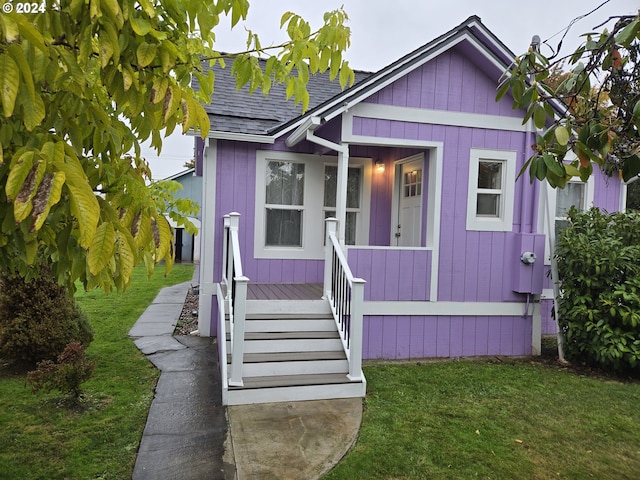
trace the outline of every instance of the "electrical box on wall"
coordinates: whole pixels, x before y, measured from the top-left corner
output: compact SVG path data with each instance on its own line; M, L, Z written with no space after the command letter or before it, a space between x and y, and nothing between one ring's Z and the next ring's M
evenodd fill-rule
M521 233L513 234L514 249L513 247L514 254L509 260L512 264L511 277L512 290L517 293L542 294L544 275L544 251L545 237L543 234Z

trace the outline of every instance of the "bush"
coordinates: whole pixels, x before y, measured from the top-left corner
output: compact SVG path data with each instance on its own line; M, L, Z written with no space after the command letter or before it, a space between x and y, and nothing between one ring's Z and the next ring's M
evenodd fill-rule
M607 214L593 208L585 212L579 212L572 208L568 215L570 226L562 231L555 251L561 283L562 298L558 307L559 325L564 337L564 349L568 360L600 367L620 373L640 372L640 214L621 213Z
M46 269L42 269L39 276L27 283L19 275L4 276L0 281L0 356L6 359L35 363L42 360L54 360L60 355L68 344L75 341L79 342L82 346L87 347L93 339L92 330L87 317L75 303L73 298L65 287L59 285Z
M58 357L57 363L47 360L39 362L36 370L32 371L27 374L27 382L31 384L33 394L42 389L47 391L58 390L78 401L82 395L81 384L91 377L95 366L94 362L87 360L84 348L79 342L71 342Z

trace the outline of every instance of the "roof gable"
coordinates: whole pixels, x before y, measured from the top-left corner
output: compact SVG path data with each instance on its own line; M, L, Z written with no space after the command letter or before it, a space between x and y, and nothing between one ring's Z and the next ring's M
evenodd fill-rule
M319 116L325 121L329 121L397 80L454 47L468 51L470 57L474 57L478 67L497 80L515 55L487 29L477 16L471 16L458 26L399 59L375 73L356 72L356 84L342 92L338 83L329 81L328 73L310 76L307 87L310 95L309 109L304 115L300 115L300 107L286 100L284 85L273 85L268 97L259 94L249 95L247 86L236 91L234 78L222 71L217 72L214 92L211 103L205 107L210 116L213 136L217 132L260 135L277 138L291 131L311 116Z

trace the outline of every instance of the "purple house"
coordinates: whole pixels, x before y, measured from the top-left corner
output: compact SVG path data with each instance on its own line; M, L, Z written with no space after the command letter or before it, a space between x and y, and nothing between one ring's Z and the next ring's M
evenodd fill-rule
M624 187L618 180L598 177L585 184L573 183L559 193L515 176L531 153L535 126L522 122L523 112L513 109L510 98L495 102L496 85L514 56L474 15L452 30L375 73L358 72L355 86L343 91L323 74L313 77L308 86L312 104L303 116L277 85L267 97L238 92L228 75L216 75L216 91L208 108L212 127L206 142L198 142L198 169L203 178L199 331L202 336L217 336L223 373L223 399L226 404L364 396L367 384L361 369L362 359L394 359L539 354L541 334L553 332L551 280L547 279L549 248L547 241L569 205L601 207L613 212L623 207Z

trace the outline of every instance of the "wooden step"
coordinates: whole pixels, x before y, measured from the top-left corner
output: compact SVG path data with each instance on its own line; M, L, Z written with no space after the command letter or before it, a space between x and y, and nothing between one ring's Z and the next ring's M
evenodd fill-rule
M254 363L288 362L295 361L337 360L342 360L347 358L343 350L338 351L302 352L270 353L263 353L245 354L243 359L245 364ZM231 363L231 355L227 354L227 362Z
M346 382L348 383L326 384L316 384L296 386L289 386L265 388L251 388L249 389L241 388L223 391L223 405L239 405L256 404L276 402L288 402L313 400L349 398L355 398L364 397L366 393L366 382Z
M229 386L229 390L236 390L241 389L245 390L252 389L261 389L281 387L290 387L315 385L344 384L351 383L346 374L320 374L298 375L273 376L259 377L251 377L243 379L244 387L237 387Z
M276 340L299 339L340 339L339 333L335 330L331 331L299 331L277 332L245 332L245 342L260 340ZM227 340L230 340L230 332L227 332Z

